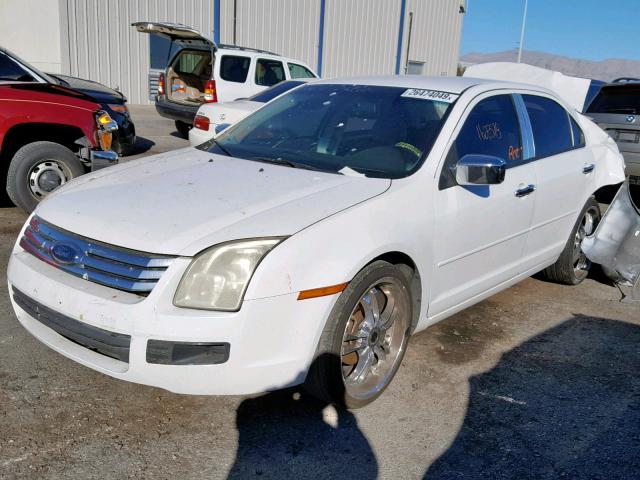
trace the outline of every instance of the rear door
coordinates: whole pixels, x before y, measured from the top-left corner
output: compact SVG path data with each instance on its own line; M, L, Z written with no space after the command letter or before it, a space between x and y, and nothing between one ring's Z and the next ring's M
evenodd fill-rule
M593 154L585 145L584 135L577 123L563 106L551 97L537 94L521 94L521 98L529 120L533 141L532 161L538 181L532 225L523 261L530 268L553 261L563 249L587 197L596 189L594 184L596 163Z
M204 49L212 51L212 58L216 47L213 41L209 39L198 31L188 26L182 24L165 22L136 22L131 24L138 32L150 34L150 67L148 76L149 88L149 99L154 100L157 93L158 78L161 73L165 73L166 68L178 51L184 48Z
M252 94L257 93L280 82L288 79L286 72L284 63L282 59L266 58L257 57L256 62L253 83L254 81L254 90Z
M519 121L512 96L507 93L495 94L489 93L477 98L467 111L461 122L440 172L439 183L433 205L436 215L434 242L434 280L431 285L430 317L446 314L497 288L522 273L521 262L531 222L535 195L536 175L532 164L523 162L525 148L522 139ZM456 183L452 167L467 154L492 155L506 160L507 168L504 182L496 185L461 186Z

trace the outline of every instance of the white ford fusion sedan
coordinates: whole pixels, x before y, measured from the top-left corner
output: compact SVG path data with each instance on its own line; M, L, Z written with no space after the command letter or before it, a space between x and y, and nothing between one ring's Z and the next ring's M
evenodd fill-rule
M585 278L590 266L579 245L601 218L597 201L624 180L623 161L613 140L549 91L532 86L462 78L402 76L322 81L297 88L252 114L209 143L123 164L71 181L41 203L22 230L8 265L9 290L18 321L39 340L67 357L113 377L189 394L248 394L302 384L320 398L354 408L370 403L386 389L401 363L410 335L539 271L554 281L575 285Z

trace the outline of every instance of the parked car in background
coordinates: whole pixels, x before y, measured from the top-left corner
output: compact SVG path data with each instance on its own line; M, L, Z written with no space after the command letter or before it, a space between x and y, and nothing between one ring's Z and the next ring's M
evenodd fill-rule
M12 81L31 82L62 86L76 90L83 93L93 101L100 104L102 110L107 112L118 125L118 130L114 132L112 150L120 154L125 155L131 151L136 141L135 127L129 113L126 103L127 99L121 92L103 85L97 82L59 74L45 73L37 69L6 49L0 48L0 81Z
M157 88L156 107L159 114L175 121L176 129L186 138L199 108L203 103L230 102L240 98L247 98L284 80L300 78L317 78L315 72L307 65L300 61L284 57L267 51L231 45L216 44L196 30L181 24L154 22L138 22L132 24L139 32L160 35L171 41L170 56L165 72L160 75Z
M615 140L626 162L626 171L631 185L640 185L640 82L633 79L619 79L616 82L603 86L587 108L586 113Z
M70 180L87 172L117 163L118 154L111 150L114 134L117 130L117 124L103 108L91 98L76 90L46 82L9 82L0 80L0 177L5 185L8 196L15 204L28 212L32 211L40 201L57 188Z
M290 90L307 82L306 78L295 80L285 80L251 97L228 102L205 104L198 109L194 122L193 127L189 132L189 141L192 146L197 146L214 137L225 129L241 120L268 102Z
M301 384L325 401L356 408L372 402L388 387L401 363L411 335L541 270L551 280L573 285L583 281L591 267L580 249L582 239L593 231L600 217L598 200L601 189L624 182L623 160L614 142L603 131L548 90L528 85L458 77L388 76L318 81L289 91L203 145L150 157L76 180L39 206L22 230L9 261L8 284L15 313L24 327L48 346L82 364L114 377L189 394L249 394Z

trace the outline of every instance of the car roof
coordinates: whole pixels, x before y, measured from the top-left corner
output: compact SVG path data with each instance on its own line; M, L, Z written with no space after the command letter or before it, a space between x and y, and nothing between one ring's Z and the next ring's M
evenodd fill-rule
M488 90L501 88L508 89L521 89L534 90L556 96L551 92L544 88L529 84L482 79L469 77L449 76L392 75L387 75L383 76L368 76L350 77L321 80L314 82L314 84L351 84L375 86L383 86L443 91L456 94L460 94L471 87L480 86L484 86Z

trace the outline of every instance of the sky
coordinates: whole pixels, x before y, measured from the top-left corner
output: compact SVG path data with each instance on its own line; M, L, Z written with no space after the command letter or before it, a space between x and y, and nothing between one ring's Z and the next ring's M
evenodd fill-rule
M529 0L524 43L524 50L536 50L569 57L596 61L611 58L640 60L640 0ZM518 49L525 0L467 0L467 11L464 18L461 55L473 52L488 53Z

